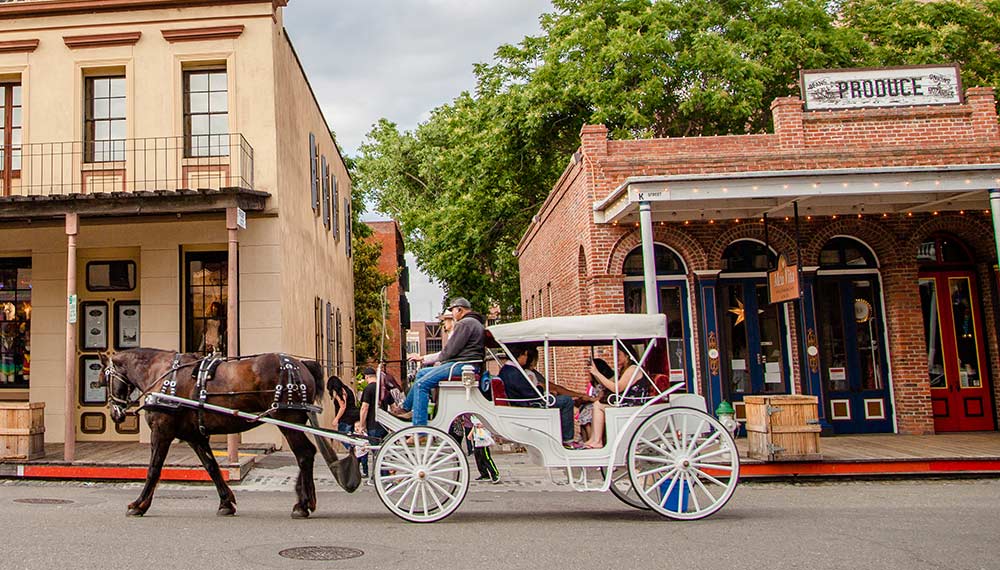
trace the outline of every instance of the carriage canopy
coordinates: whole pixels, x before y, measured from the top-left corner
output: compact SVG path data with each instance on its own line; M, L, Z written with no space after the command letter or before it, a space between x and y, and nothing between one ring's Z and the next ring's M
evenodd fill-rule
M645 314L601 314L597 315L545 317L512 323L495 325L488 328L489 333L496 342L504 344L521 343L540 343L548 340L550 344L580 345L593 344L606 344L615 339L624 341L666 338L666 317L662 314L649 315Z

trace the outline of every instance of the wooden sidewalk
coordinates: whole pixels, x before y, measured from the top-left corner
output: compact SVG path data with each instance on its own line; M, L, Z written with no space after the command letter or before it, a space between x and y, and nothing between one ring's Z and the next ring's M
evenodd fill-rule
M824 437L820 439L820 451L823 456L822 461L769 463L748 459L743 460L741 477L748 478L843 477L864 477L918 475L930 476L981 475L1000 475L1000 432L977 432L971 433L918 436L883 434ZM743 438L738 440L741 456L746 458L747 440Z
M72 463L63 462L63 445L58 443L45 445L46 455L33 461L0 460L0 478L8 477L48 479L117 480L144 480L150 458L150 445L127 442L78 442L76 446L76 461ZM168 454L162 473L162 481L211 481L198 458L188 445L181 442L174 442ZM240 481L252 470L257 453L241 450L238 464L227 464L225 450L213 449L226 481Z

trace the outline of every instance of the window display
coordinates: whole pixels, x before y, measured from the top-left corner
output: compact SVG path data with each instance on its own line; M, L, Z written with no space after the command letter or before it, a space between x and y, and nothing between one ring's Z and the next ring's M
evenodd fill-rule
M31 258L2 258L0 262L0 388L28 388L30 377L30 329L31 307Z

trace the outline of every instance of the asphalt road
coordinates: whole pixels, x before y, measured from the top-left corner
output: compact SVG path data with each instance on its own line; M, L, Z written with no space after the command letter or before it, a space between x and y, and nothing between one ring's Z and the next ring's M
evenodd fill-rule
M292 492L236 488L239 512L236 518L216 518L217 501L213 487L163 485L150 512L143 518L125 518L125 505L139 493L135 484L79 484L0 481L0 569L85 568L210 569L373 568L428 569L457 568L771 569L1000 569L1000 480L835 483L804 485L780 484L743 484L726 508L705 521L675 522L629 508L608 494L476 484L457 513L431 526L406 523L389 514L369 486L352 495L339 491L321 491L318 510L310 520L292 520L289 515L293 500ZM340 546L364 551L360 558L326 562L292 560L278 555L284 549L304 546ZM22 499L63 499L67 504L25 504Z

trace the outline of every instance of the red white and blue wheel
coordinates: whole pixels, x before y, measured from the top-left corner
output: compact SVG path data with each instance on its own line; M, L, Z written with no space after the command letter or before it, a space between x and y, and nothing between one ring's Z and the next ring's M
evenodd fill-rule
M721 509L732 496L738 483L740 465L738 452L733 437L718 420L699 410L678 407L659 411L642 422L633 435L628 448L626 457L630 480L635 493L647 507L670 519L694 520L707 517Z

